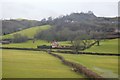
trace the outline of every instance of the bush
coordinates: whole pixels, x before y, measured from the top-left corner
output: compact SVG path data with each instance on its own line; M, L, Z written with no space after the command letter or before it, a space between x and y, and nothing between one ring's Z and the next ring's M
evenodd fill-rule
M13 41L13 43L17 43L26 42L28 39L28 37L20 34L14 34L13 37L12 43Z

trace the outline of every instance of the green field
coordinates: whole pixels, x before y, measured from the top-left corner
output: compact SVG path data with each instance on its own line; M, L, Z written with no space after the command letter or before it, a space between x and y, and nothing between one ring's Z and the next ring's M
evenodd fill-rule
M16 50L3 50L3 69L2 67L3 71L3 78L82 78L83 76L79 74L72 71L71 68L65 65L58 59L44 52L40 51L32 51Z
M29 40L29 41L21 43L17 43L5 44L1 46L6 47L11 47L24 48L37 48L38 45L50 45L51 43L50 42L48 43L47 41L41 40L36 40L34 44L32 40Z
M50 47L51 44L52 43L44 40L36 40L34 44L32 40L29 40L29 41L21 43L17 43L5 44L1 45L4 47L11 47L24 48L37 48L37 46L42 45L49 45ZM69 41L62 41L58 43L61 45L71 45Z
M111 53L118 54L118 40L120 40L120 39L112 39L110 40L104 40L106 41L102 40L100 43L100 46L95 45L88 49L84 50L84 52L92 52L105 53ZM120 48L120 45L119 46Z
M67 60L78 63L83 65L89 69L93 71L106 78L118 78L118 57L116 56L103 56L89 55L85 55L71 54L63 54L59 53L59 55L61 55Z
M105 41L103 40L100 42L100 46L97 46L96 44L90 48L83 51L84 52L90 52L105 53L109 53L118 54L118 45L120 47L118 44L118 40L120 40L120 39L112 39L110 40L105 40ZM44 40L36 40L34 44L32 40L29 40L29 41L21 43L17 43L5 44L1 45L4 47L11 47L26 48L37 48L37 46L42 45L49 45L50 47L51 44L52 43ZM59 45L71 45L70 41L61 41L60 40Z
M52 26L49 25L45 25L41 26L37 26L26 29L16 32L6 35L5 34L2 38L4 39L9 38L13 38L13 35L17 33L21 34L22 35L28 36L29 38L33 38L37 31L40 31L48 29Z

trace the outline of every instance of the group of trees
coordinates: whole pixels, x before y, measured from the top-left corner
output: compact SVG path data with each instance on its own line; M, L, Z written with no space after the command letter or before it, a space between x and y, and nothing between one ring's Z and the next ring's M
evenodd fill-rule
M3 34L7 34L13 32L23 29L28 28L34 26L43 25L48 24L54 26L48 30L40 31L36 32L34 38L39 39L50 41L54 40L63 41L71 41L71 42L77 38L80 37L81 40L88 38L88 39L92 39L105 38L107 33L112 32L116 29L117 29L117 18L109 18L97 17L93 14L94 13L90 11L87 13L82 13L84 12L78 13L71 13L70 15L66 15L58 17L54 19L51 17L50 17L47 19L45 19L45 18L40 21L28 20L3 20L2 24L3 24L2 28L3 30ZM14 39L13 42L22 42L27 40L27 37L19 34L15 34L17 35L14 35ZM82 43L85 45L86 45L87 40Z
M53 26L54 27L50 29L45 31L41 31L36 33L35 38L40 39L51 41L51 40L55 40L64 41L69 40L71 41L75 39L76 37L85 35L85 33L87 37L95 38L99 37L98 36L103 38L103 37L105 38L107 33L112 32L114 32L117 27L117 18L111 19L113 18L109 18L97 17L91 12L87 12L89 13L73 13L69 15L62 16L54 19L52 19L52 17L47 18L49 19L44 19L40 21L44 23L45 24L49 24Z
M28 37L17 33L13 35L12 43L13 41L13 43L17 43L26 42L28 39Z

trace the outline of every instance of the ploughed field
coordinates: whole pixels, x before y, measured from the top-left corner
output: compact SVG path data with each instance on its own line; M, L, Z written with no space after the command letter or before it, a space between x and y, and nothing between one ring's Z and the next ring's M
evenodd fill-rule
M118 78L118 56L106 56L92 55L87 55L81 54L83 55L77 54L70 54L56 53L57 54L58 54L64 57L66 60L80 64L95 72L96 73L97 73L103 77L106 78Z
M3 66L2 64L3 69L2 67L3 73L2 71L3 75L2 74L3 78L83 78L83 76L71 70L71 67L69 67L65 65L58 59L50 55L45 52L39 51L35 51L19 50L4 50L3 48L2 58Z

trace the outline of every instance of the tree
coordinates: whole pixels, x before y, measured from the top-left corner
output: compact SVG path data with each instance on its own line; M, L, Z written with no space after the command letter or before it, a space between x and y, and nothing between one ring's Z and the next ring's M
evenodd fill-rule
M97 46L100 46L100 41L101 41L103 37L103 33L101 32L94 32L93 35L94 40L97 42Z
M76 54L78 54L79 50L82 50L84 46L82 40L81 40L77 37L73 42L72 44L73 48L73 52Z
M14 34L13 37L13 38L12 42L17 43L25 42L29 39L28 38L27 36L23 36L23 35L16 33L18 34Z

